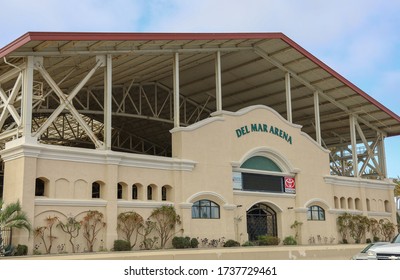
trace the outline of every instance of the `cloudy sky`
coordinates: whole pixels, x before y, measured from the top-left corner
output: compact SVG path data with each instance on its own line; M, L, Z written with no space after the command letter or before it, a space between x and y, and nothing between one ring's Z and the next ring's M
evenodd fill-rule
M72 0L65 1L46 0L0 0L1 13L0 36L0 48L29 31L80 31L143 32L282 32L395 113L400 115L400 51L400 0L381 1L375 0L337 0L333 1L317 0L248 0L244 1L224 0ZM400 177L400 136L386 139L386 150L388 162L388 172L390 177Z

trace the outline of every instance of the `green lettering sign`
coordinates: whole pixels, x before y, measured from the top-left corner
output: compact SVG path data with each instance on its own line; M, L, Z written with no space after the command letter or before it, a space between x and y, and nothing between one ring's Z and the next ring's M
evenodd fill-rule
M267 124L263 123L253 123L249 125L245 125L235 130L235 131L237 138L241 138L240 137L250 133L256 132L263 133L269 133L279 137L285 140L287 143L292 144L292 137L285 131L277 127L271 126L273 125L269 126Z

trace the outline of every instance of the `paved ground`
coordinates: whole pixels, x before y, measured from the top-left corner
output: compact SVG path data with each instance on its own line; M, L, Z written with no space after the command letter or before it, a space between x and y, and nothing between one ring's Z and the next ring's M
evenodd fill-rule
M227 248L213 248L183 249L179 250L175 249L143 251L115 252L102 252L88 253L66 254L35 255L16 257L8 257L4 259L43 260L48 260L52 259L57 260L248 260L252 259L265 260L348 260L355 254L365 247L365 244L343 244L338 245L288 246L243 247Z

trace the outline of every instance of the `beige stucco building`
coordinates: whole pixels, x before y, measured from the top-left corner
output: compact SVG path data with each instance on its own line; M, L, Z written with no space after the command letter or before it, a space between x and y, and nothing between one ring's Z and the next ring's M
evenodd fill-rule
M1 194L6 203L19 200L35 227L43 226L47 217L81 219L90 209L103 212L106 226L98 236L95 250L112 248L114 240L122 238L117 229L117 215L122 212L135 211L146 219L154 209L163 205L173 205L181 218L184 236L214 239L234 239L242 243L265 233L282 239L296 233L292 226L296 221L301 223L298 240L302 244L319 243L336 244L340 239L336 224L337 216L345 212L396 222L392 182L387 179L384 145L384 138L400 134L400 118L281 33L219 34L63 33L28 33L0 50L1 115L0 120L1 159L4 167ZM13 243L28 244L30 249L44 250L40 240L23 232L15 232ZM67 237L59 228L54 228L54 248L68 243ZM79 236L77 243L85 250L84 238Z

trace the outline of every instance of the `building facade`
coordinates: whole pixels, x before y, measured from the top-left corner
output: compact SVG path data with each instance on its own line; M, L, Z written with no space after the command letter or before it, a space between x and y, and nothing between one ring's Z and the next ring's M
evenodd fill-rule
M233 34L28 33L0 50L3 61L0 76L2 112L0 116L3 170L2 198L7 202L20 201L35 227L44 226L49 217L82 219L89 210L97 210L104 214L105 228L99 232L95 250L112 247L113 241L122 237L117 228L117 215L134 210L146 219L155 208L172 204L182 219L183 236L213 239L233 239L241 242L256 240L258 235L271 235L281 238L296 234L293 224L299 223L298 239L301 244L334 244L340 241L336 221L338 216L346 212L396 222L396 207L393 194L394 185L386 176L384 138L400 134L400 118L339 75L281 33ZM44 250L39 237L29 237L26 232L16 232L14 243L28 244L30 249ZM58 228L54 228L55 247L68 243L68 237ZM84 251L85 240L80 235L77 242Z

